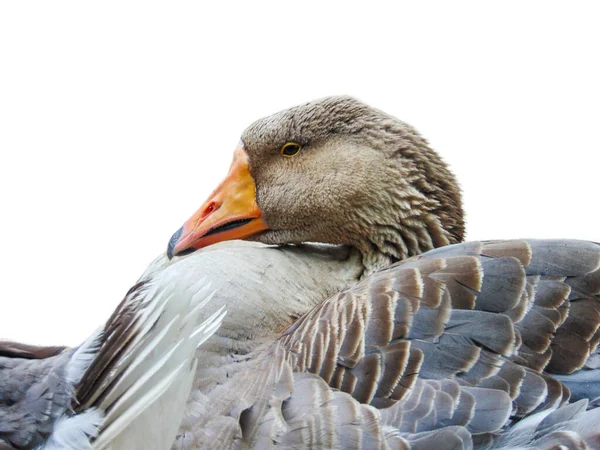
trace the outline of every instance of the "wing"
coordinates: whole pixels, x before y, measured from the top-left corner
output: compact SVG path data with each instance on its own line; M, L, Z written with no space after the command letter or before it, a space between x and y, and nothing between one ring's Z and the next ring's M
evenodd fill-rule
M10 449L15 448L21 449L42 448L65 420L73 414L71 406L75 387L98 348L97 342L98 334L97 332L76 349L67 349L63 347L39 347L11 342L3 342L0 346L0 441L0 448ZM82 442L89 447L89 438L96 435L96 428L102 417L97 411L90 411L77 419L68 429L74 431L73 442Z
M52 432L53 423L69 406L71 398L69 387L65 381L65 372L70 357L68 353L56 355L45 358L26 358L19 357L31 352L32 348L26 348L10 343L3 345L3 350L7 350L0 357L0 448L31 448L43 442ZM42 351L39 347L34 351Z
M598 410L587 410L587 399L568 405L570 387L582 381L578 378L585 370L588 393L596 394L600 379L593 363L598 342L600 277L600 245L576 241L505 241L469 243L446 247L412 258L371 276L354 287L332 297L298 321L265 355L210 394L214 414L184 435L184 448L230 448L233 442L264 448L469 448L493 445L497 448L550 448L557 441L569 448L600 448L600 419Z
M204 307L213 296L206 280L197 280L193 296L181 296L172 290L173 278L178 275L172 270L155 274L150 282L142 282L134 286L106 324L97 355L83 376L77 391L75 411L94 409L107 412L100 427L99 437L94 443L93 449L167 448L171 445L184 412L184 407L198 363L195 358L196 349L217 330L224 316L223 307L208 319L200 320Z
M216 331L224 315L222 308L206 320L200 320L203 308L212 296L204 279L196 283L193 296L179 296L170 289L175 273L169 271L154 274L152 280L137 284L129 292L102 329L98 331L76 349L65 350L57 347L35 347L5 342L0 349L0 449L86 449L95 448L100 449L169 448L175 436L196 369L195 349Z

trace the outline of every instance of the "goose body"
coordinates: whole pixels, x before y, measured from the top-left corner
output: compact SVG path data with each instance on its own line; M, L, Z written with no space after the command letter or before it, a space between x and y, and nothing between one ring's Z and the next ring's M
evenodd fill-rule
M271 246L253 242L234 241L212 245L193 254L169 261L165 255L160 256L141 277L141 281L151 278L153 273L169 270L177 274L171 286L174 292L183 297L189 295L188 286L202 273L216 287L213 299L203 310L203 316L208 317L221 308L226 308L231 319L224 321L213 337L203 345L200 367L220 367L230 362L235 355L246 355L264 344L270 344L307 311L335 293L357 282L362 272L358 253L349 248L318 245L288 246ZM208 376L198 376L198 382L208 383ZM282 302L282 295L295 293L286 300Z
M0 450L35 449L41 450L130 449L135 448L158 449L168 448L175 436L183 413L182 407L190 391L197 364L194 351L218 328L224 313L218 309L214 315L204 316L203 311L211 296L206 280L198 276L191 287L193 294L175 298L170 287L174 274L166 270L133 287L104 326L75 349L55 347L34 347L11 342L0 342Z
M600 448L598 397L597 345L599 337L600 247L590 242L529 240L465 243L460 190L448 167L411 126L348 97L335 97L305 104L257 121L245 131L226 180L170 240L166 255L160 256L141 277L139 286L160 286L168 295L163 307L186 327L214 321L227 309L221 328L192 355L198 343L170 352L172 338L199 337L198 333L169 334L182 328L167 326L160 349L171 357L171 364L155 364L144 357L144 345L129 358L117 349L136 350L119 339L103 341L77 387L75 413L100 412L102 422L93 448L168 448L183 449L214 448L450 449L491 448ZM157 335L150 315L133 322L153 344ZM205 277L217 294L205 307L194 307L203 291ZM148 391L160 384L158 398L131 390L138 380L147 380ZM130 316L120 307L109 323L120 324ZM106 369L115 357L123 375ZM6 443L13 435L0 435Z
M600 249L597 244L577 241L508 241L460 243L465 235L457 181L440 158L410 126L348 97L335 97L308 103L257 121L244 132L227 179L169 241L168 257L157 260L148 273L172 264L183 279L193 278L198 268L210 266L219 294L212 308L226 305L229 312L220 331L199 350L201 360L211 363L199 369L174 449L216 448L545 448L599 448L600 413L594 408L599 384L595 361L599 333ZM221 243L240 238L267 244ZM330 247L315 247L302 242L324 242ZM347 255L331 264L334 253Z
M206 309L205 315L238 297L244 299L230 314L241 314L246 300L248 325L232 338L236 323L225 324L199 351L199 360L209 363L199 368L180 433L173 448L412 448L416 449L475 448L528 448L551 449L556 442L568 442L567 448L596 448L599 436L590 424L600 424L600 411L591 407L600 393L600 375L595 365L600 316L596 310L600 291L600 244L556 239L462 243L433 250L398 263L353 283L323 302L302 300L311 284L298 286L299 280L311 279L297 259L300 248L272 247L251 243L218 244L171 262L179 275L173 289L184 296L186 281L194 278L198 264L214 267L214 283L227 283ZM293 321L284 317L305 306L310 311L283 332L274 327ZM266 313L273 316L266 322L254 318ZM341 260L345 270L358 260ZM290 270L297 283L290 290ZM267 334L262 330L269 322L274 328ZM236 342L255 341L242 348ZM268 306L277 304L277 313Z

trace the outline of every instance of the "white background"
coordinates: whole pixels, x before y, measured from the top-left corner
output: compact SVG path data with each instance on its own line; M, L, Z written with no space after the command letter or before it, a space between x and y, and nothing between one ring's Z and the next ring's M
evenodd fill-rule
M315 98L335 94L351 94L416 126L449 162L463 184L470 239L526 237L567 237L600 240L598 205L600 72L600 15L593 2L431 2L393 3L363 2L355 7L346 2L205 2L102 2L1 2L0 15L0 336L40 344L77 344L103 322L150 261L165 249L170 235L196 210L225 173L242 130L256 118Z

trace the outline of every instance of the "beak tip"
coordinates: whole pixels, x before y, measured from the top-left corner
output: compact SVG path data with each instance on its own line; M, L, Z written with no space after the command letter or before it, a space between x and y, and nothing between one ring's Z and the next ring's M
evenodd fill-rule
M183 232L183 227L182 227L176 231L172 236L169 241L167 251L167 255L169 260L173 259L175 247L179 240Z

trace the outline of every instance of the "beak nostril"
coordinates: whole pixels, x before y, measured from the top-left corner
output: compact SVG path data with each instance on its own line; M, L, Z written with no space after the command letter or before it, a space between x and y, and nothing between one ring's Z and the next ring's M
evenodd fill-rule
M215 202L210 202L205 209L203 213L203 218L204 218L210 214L217 209L218 209L219 204L218 206Z

